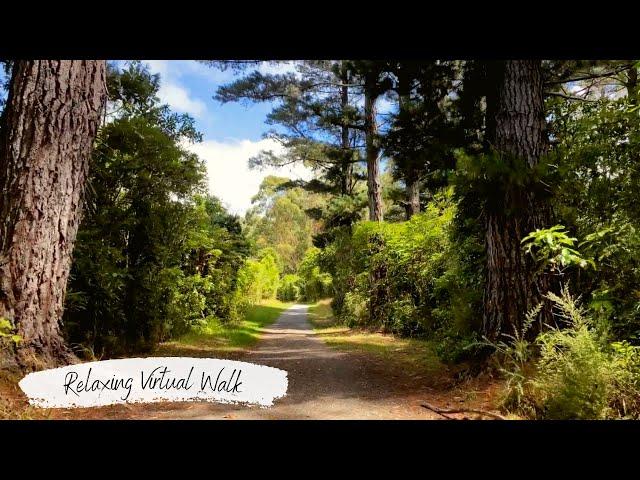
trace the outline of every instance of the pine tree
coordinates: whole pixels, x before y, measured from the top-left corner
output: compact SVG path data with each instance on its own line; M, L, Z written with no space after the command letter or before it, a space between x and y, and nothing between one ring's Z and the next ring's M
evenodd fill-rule
M0 184L2 193L0 197L0 279L0 317L8 318L16 327L21 338L16 357L20 366L52 365L73 360L60 332L60 322L73 249L82 213L83 194L89 169L89 158L106 100L105 61L32 60L15 62L4 116L3 137L0 146Z

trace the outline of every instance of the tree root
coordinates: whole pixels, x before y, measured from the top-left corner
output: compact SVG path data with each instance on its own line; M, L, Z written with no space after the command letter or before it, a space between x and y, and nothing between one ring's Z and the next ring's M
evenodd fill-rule
M458 420L455 418L449 416L445 414L464 413L473 413L486 416L498 420L508 420L507 418L500 415L491 412L475 409L453 408L455 409L444 409L436 407L425 402L421 404L422 407L437 413L445 418L452 420Z

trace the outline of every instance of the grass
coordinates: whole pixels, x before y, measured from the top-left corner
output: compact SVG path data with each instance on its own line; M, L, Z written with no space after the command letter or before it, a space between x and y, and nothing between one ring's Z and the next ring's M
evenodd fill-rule
M205 357L214 356L232 356L239 353L255 344L260 337L260 330L274 322L292 303L287 303L276 300L266 300L262 304L251 307L248 311L243 321L226 325L213 318L208 324L199 330L190 332L175 340L161 344L154 355Z
M418 339L402 338L392 335L364 329L353 329L338 323L333 316L329 299L324 299L309 307L309 319L318 335L331 347L370 354L387 363L395 365L416 375L425 374L433 374L447 371L447 367L440 362L433 348L431 342Z
M15 420L44 419L48 419L52 410L46 409L42 409L29 405L26 397L19 388L18 383L24 375L23 372L6 369L0 369L0 420L10 419Z
M334 318L329 300L322 300L309 307L309 319L318 335L332 348L364 354L377 361L391 375L407 375L429 386L433 390L429 400L434 404L445 406L451 403L486 410L495 410L496 396L502 385L483 376L458 380L456 375L465 370L465 364L446 366L437 356L432 341L412 338L404 338L367 329L346 327Z
M249 309L243 321L229 325L225 325L216 320L212 320L203 328L196 332L191 332L175 340L161 344L153 354L155 356L182 356L232 358L253 345L259 340L261 328L267 327L275 321L293 303L286 303L275 300L268 300ZM7 419L33 419L66 418L65 414L68 410L60 410L40 409L29 405L25 396L19 388L18 383L23 376L22 372L11 372L7 370L0 370L0 420ZM84 416L90 411L101 412L113 410L114 418L122 418L122 411L116 407L105 407L100 409L80 409L84 412L80 418L92 418ZM98 414L97 418L103 418Z

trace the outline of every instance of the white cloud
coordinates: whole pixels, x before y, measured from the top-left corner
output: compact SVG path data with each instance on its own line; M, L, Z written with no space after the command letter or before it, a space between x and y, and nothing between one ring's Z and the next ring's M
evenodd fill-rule
M395 111L397 107L397 102L393 100L384 97L378 99L376 105L378 114L386 114L391 113Z
M158 96L162 103L168 104L173 110L184 113L188 113L196 117L202 116L206 111L206 105L200 100L191 98L187 90L175 83L169 82L161 82L160 88L158 92Z
M174 110L178 112L190 114L195 117L202 117L206 112L207 108L204 102L198 99L194 99L186 88L180 83L179 79L183 74L184 64L190 62L165 60L144 60L149 67L151 73L156 73L160 74L160 88L158 92L158 96L161 102L167 104Z
M186 72L197 75L215 84L227 83L233 80L236 75L232 69L222 70L218 68L201 63L197 61L176 61L175 63L181 74Z
M242 215L251 205L251 197L257 193L260 184L267 175L285 176L294 179L310 180L313 172L301 165L295 165L278 168L269 167L263 170L250 170L248 166L248 160L263 150L271 150L275 153L283 152L283 147L271 138L259 141L241 140L234 140L223 142L210 140L197 144L190 144L185 147L200 156L205 162L207 168L209 189L211 193L221 199L231 212Z

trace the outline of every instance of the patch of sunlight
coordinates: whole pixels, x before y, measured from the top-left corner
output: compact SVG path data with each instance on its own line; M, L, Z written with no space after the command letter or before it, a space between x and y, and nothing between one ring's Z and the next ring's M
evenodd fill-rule
M308 317L310 322L316 330L321 329L324 331L343 328L347 328L336 324L336 320L334 319L331 304L331 299L323 299L308 307Z
M261 336L261 329L273 323L292 304L273 300L265 300L261 304L250 307L243 320L239 322L223 323L218 319L212 317L207 320L206 324L193 331L189 332L177 339L160 345L157 353L172 356L181 355L200 356L212 356L221 353L239 352L255 344Z
M385 334L364 329L353 329L341 324L334 318L329 299L324 299L309 307L309 319L318 335L330 346L338 349L355 351L374 355L387 362L395 364L416 374L421 373L431 373L443 371L446 367L440 362L431 343L427 340L403 338L389 334Z

